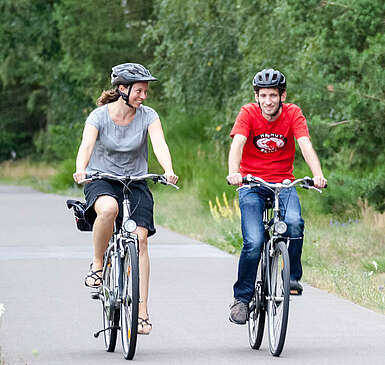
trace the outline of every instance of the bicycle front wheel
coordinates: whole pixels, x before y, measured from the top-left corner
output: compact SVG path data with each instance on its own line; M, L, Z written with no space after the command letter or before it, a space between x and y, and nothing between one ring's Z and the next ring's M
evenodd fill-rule
M274 255L270 257L269 274L270 286L268 282L267 310L268 318L269 346L272 356L279 356L281 353L284 345L286 334L288 321L290 292L290 268L289 257L287 247L285 242L281 241L277 242Z
M252 349L259 349L263 338L265 323L265 312L263 283L261 273L262 261L258 268L258 272L257 277L256 286L253 298L249 304L248 325L249 343Z
M118 309L116 309L116 299L114 293L114 284L113 275L112 260L110 256L105 258L106 264L103 274L102 295L103 319L103 331L105 347L107 352L114 352L116 345L117 335L117 331L119 327L119 318L120 314Z
M139 296L139 272L138 257L135 242L129 241L127 244L127 252L122 262L123 274L123 279L122 283L123 291L121 309L121 328L122 344L124 356L127 360L132 360L135 354L137 338L138 320Z

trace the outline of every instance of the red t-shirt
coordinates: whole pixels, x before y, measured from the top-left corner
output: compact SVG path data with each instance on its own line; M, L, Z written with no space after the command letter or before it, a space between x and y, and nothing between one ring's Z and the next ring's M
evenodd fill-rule
M240 167L240 171L243 176L250 174L257 176L269 182L281 182L285 179L293 180L293 164L295 156L295 145L294 136L296 139L306 136L310 138L306 120L302 113L301 109L295 104L283 104L281 115L275 121L270 122L263 117L260 109L257 103L250 103L243 106L240 111L230 134L231 138L236 134L240 134L248 138L244 146Z

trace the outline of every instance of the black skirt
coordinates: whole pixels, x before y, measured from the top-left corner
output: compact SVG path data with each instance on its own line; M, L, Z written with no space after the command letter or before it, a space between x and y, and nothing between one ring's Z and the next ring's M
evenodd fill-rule
M153 208L154 204L152 195L145 181L139 181L130 183L128 193L130 204L131 216L130 218L136 222L137 226L143 227L148 230L148 237L152 236L156 231L153 218ZM96 218L96 213L93 207L96 200L99 196L107 195L113 197L117 200L119 208L119 213L117 219L118 228L121 225L123 216L123 205L122 205L124 197L123 192L123 186L120 182L100 180L97 180L85 185L84 191L86 202L85 218L92 224Z

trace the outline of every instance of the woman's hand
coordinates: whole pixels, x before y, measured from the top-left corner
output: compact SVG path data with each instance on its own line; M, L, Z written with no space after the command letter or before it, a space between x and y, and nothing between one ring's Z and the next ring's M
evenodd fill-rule
M174 184L174 186L177 182L179 178L175 175L173 171L168 171L164 173L164 175L166 178L168 183Z
M86 177L86 172L84 171L77 171L73 174L73 178L75 182L79 184L79 181L81 181L85 179Z

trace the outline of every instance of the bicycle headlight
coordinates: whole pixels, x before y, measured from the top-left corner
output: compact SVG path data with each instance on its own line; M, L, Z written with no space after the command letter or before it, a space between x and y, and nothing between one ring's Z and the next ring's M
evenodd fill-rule
M135 231L136 227L137 227L136 222L130 219L127 219L123 224L123 226L124 230L131 233Z
M279 234L282 234L286 232L287 230L287 225L286 223L282 221L279 221L275 223L274 227L275 231Z

